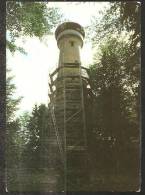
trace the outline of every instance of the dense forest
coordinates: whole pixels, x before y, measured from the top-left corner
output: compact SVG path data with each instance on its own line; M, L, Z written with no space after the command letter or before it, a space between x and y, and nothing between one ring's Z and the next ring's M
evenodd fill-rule
M113 178L109 177L108 186L113 182L114 176L121 177L119 181L128 180L128 178L137 178L137 181L134 180L129 182L135 182L137 186L138 178L138 171L139 163L136 157L139 152L140 105L140 36L140 3L134 1L132 2L112 2L102 15L102 19L99 21L94 17L91 24L85 31L93 32L87 39L91 41L95 50L94 63L89 65L89 75L92 94L86 107L86 116L88 139L88 148L92 165L92 169L93 181L101 182L105 182L102 177L107 178L110 172ZM19 171L21 167L31 171L31 175L36 172L42 173L46 167L45 162L49 156L45 152L44 135L49 136L50 127L49 120L49 108L45 105L35 105L31 113L26 112L18 117L14 117L22 97L15 98L14 95L16 87L13 83L13 78L11 75L11 70L7 70L7 81L6 85L7 89L7 128L6 161L7 188L13 190L17 189L21 179L29 181L29 177L25 178L20 178ZM15 44L17 38L23 35L32 36L43 38L43 35L50 34L52 28L56 28L58 24L64 20L63 15L59 9L50 8L46 7L46 3L32 3L7 1L7 30L10 34L10 38L7 42L7 49L13 53L18 50L25 54L24 48ZM137 167L136 171L133 167ZM101 180L97 181L98 177ZM96 187L91 186L92 189Z

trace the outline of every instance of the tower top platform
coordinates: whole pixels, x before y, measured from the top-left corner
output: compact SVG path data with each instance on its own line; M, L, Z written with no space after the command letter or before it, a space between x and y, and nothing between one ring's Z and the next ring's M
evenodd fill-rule
M76 35L80 37L81 37L82 40L85 36L85 33L83 28L80 24L73 22L65 22L63 23L57 27L56 31L55 32L55 36L56 40L59 40L62 35L68 34L72 35Z

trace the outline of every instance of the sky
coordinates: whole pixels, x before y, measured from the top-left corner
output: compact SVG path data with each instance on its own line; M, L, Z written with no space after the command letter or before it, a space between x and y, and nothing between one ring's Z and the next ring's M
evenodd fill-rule
M43 41L41 41L37 38L33 37L34 38L27 37L18 39L17 42L18 45L22 45L28 55L21 54L20 52L16 52L13 56L7 50L7 67L11 69L11 74L15 76L13 82L16 86L16 91L14 95L15 97L19 97L19 96L23 97L16 115L21 115L25 111L31 111L35 104L39 104L43 103L47 105L49 100L48 95L48 90L49 74L53 72L57 66L58 62L59 52L54 35L50 35L44 37ZM78 23L84 27L90 25L92 16L96 16L99 17L99 11L104 9L108 4L108 2L92 2L82 3L76 2L72 3L64 2L49 2L47 6L55 7L59 7L67 20ZM81 56L82 65L86 67L93 62L93 51L92 46L90 42L85 42L85 43L82 49Z

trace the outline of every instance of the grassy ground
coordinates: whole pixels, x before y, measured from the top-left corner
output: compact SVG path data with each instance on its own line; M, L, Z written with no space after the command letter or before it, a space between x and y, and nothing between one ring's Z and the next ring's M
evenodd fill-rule
M27 173L23 170L16 179L11 181L8 186L8 190L10 191L29 192L42 191L46 192L53 191L61 191L64 189L58 190L56 185L58 180L61 183L62 178L59 177L54 171L55 170L47 170L39 172L27 172ZM115 175L104 174L100 175L96 173L94 177L91 177L90 188L88 188L88 191L120 191L118 192L127 191L135 191L139 190L139 176L131 176L123 174Z
M21 192L30 191L55 191L57 182L58 179L59 181L59 175L58 175L52 170L47 170L39 172L35 172L31 171L27 172L25 170L21 170L19 173L17 178L13 179L12 180L8 182L8 191L17 191Z

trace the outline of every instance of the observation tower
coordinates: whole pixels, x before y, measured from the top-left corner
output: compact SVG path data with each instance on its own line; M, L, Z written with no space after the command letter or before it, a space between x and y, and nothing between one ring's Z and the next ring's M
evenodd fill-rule
M80 58L81 49L83 46L83 42L85 35L84 30L82 26L76 23L72 22L65 22L57 27L55 34L56 39L59 50L60 51L59 56L58 68L50 75L50 79L51 83L49 83L50 89L50 104L49 104L54 125L54 131L56 136L57 142L59 148L61 161L62 162L61 171L63 182L61 188L64 191L84 191L87 186L88 178L89 180L88 171L89 167L88 166L87 143L86 121L85 108L85 102L87 98L86 94L88 83L88 78L87 69L81 66L81 56Z

